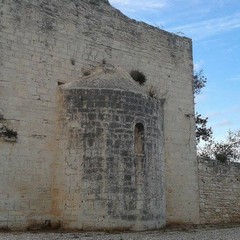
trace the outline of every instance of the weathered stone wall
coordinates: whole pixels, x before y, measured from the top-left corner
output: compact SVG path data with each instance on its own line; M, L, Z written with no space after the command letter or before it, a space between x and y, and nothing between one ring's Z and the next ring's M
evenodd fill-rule
M60 118L63 126L60 143L63 149L64 171L65 184L62 186L65 192L63 200L63 225L68 228L104 230L109 229L125 229L137 230L156 229L164 226L166 221L165 210L165 192L163 146L163 114L161 102L148 96L137 93L116 90L104 89L63 89L64 110ZM135 149L137 142L135 142L137 135L135 127L139 123L143 125L142 136L143 151L139 153Z
M48 225L53 215L58 220L61 213L57 196L62 193L61 186L56 178L60 173L60 164L58 160L60 147L56 138L59 134L59 127L55 124L57 120L57 91L59 82L68 82L78 79L81 74L81 68L86 65L96 65L104 59L115 66L119 65L128 70L138 69L144 73L148 79L147 87L153 86L159 97L166 98L164 109L165 146L166 158L167 212L168 222L189 223L198 223L198 199L196 167L193 109L192 80L192 47L189 39L176 36L145 24L128 19L119 12L101 1L96 5L91 1L69 0L53 0L49 1L41 0L0 0L0 110L3 116L1 123L18 133L17 142L11 142L0 139L0 168L1 173L0 206L1 212L0 227L24 227L42 224Z
M198 161L199 183L200 199L200 218L202 224L235 223L240 223L240 163L222 163L218 161L214 160L203 159L199 158Z

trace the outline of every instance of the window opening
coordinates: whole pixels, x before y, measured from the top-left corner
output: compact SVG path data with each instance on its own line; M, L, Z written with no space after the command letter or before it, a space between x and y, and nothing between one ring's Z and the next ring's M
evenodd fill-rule
M138 123L135 125L134 134L134 139L135 153L136 155L140 155L144 154L144 125L142 123Z

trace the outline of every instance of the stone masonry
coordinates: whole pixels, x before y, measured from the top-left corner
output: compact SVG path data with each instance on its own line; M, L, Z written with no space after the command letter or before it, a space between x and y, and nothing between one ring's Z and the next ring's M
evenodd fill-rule
M129 75L128 80L117 73L119 69L103 67L102 72L85 77L74 83L61 85L61 92L63 99L63 106L59 108L62 113L58 122L62 127L60 142L64 166L61 178L65 178L62 185L65 195L63 199L64 205L61 218L64 226L68 228L91 229L129 229L134 230L157 229L165 225L166 220L165 209L165 192L163 146L163 114L161 101L146 95L134 80ZM112 83L115 83L113 88Z
M216 160L204 159L199 158L198 161L199 187L200 199L200 218L202 224L209 224L240 223L240 163L222 163Z
M105 61L115 66L120 66L128 72L137 69L144 73L147 79L144 90L154 89L157 98L165 99L164 108L164 141L166 180L166 203L167 223L199 223L198 187L194 127L194 109L192 89L192 45L190 39L178 36L145 24L131 20L109 5L107 1L60 0L0 0L0 164L0 227L17 229L54 226L59 228L65 191L61 188L64 180L62 173L62 149L59 143L62 127L59 123L58 107L62 100L58 97L60 85L78 80L82 77L82 68L86 66L96 66ZM74 183L74 178L69 177L69 184ZM69 219L74 213L74 208L69 214Z

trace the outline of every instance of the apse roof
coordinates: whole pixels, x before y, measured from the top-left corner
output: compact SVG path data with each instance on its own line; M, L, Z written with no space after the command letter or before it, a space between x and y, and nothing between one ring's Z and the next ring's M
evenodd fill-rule
M60 88L67 89L105 89L120 90L133 92L144 93L144 88L130 76L130 74L121 68L112 66L113 65L101 64L103 65L93 68L88 68L83 71L83 75L86 75L82 77L79 80L70 82L60 86L62 87Z

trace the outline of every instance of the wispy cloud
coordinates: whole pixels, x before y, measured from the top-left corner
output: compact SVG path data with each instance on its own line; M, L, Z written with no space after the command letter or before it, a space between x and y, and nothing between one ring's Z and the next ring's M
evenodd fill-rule
M229 120L222 120L222 121L217 123L215 126L224 127L233 125L233 122Z
M230 115L230 116L234 114L240 113L240 106L238 105L239 106L235 106L231 108L230 108L220 111L214 111L208 112L206 113L209 118L214 118L219 116L223 116Z
M180 31L193 38L196 40L201 40L211 36L219 34L240 28L240 13L238 13L233 15L224 17L211 19L184 25L176 27L169 29L168 30L172 32L178 32Z
M198 71L202 70L204 65L204 61L203 60L199 60L201 61L194 63L194 71L198 72Z
M233 107L228 110L227 113L240 113L240 106L239 105L237 106Z
M222 115L226 113L223 111L218 111L220 112L214 111L212 112L208 112L207 115L209 118L214 118Z
M195 102L198 107L198 104L207 102L208 101L208 97L207 94L203 94L205 93L201 94L200 94L195 97Z
M240 75L237 76L230 79L228 80L231 82L240 82Z
M129 10L137 9L148 10L146 11L153 10L158 10L163 8L167 6L167 1L165 0L140 0L136 1L128 0L110 0L110 3L114 6L119 6L128 7Z

